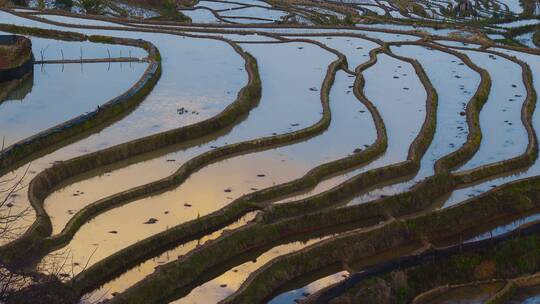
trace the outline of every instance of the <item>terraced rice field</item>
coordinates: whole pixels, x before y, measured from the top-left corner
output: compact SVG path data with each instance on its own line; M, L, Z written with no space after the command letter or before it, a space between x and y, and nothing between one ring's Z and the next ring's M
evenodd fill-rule
M206 0L173 4L173 12L140 3L106 1L98 15L82 2L61 11L54 2L29 2L26 7L0 7L0 35L17 34L31 38L35 64L25 79L0 83L0 233L0 303L536 303L540 293L540 168L537 133L540 128L537 101L540 90L540 51L537 44L539 4L497 0L479 1L463 10L464 1L239 1Z

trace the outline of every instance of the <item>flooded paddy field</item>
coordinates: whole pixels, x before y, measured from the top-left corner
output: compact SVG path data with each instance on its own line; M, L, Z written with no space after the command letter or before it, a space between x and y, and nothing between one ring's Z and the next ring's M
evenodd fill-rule
M342 303L490 303L504 296L511 303L534 303L538 297L540 193L537 131L540 127L537 104L540 87L540 52L536 43L539 5L510 1L429 1L288 1L206 0L169 2L160 8L150 1L112 1L91 7L83 1L67 8L49 1L2 7L0 17L0 77L0 226L0 273L18 280L0 280L5 291L0 303ZM25 53L9 43L30 40Z
M72 185L67 189L60 189L45 201L45 206L54 217L53 225L59 233L73 213L88 204L114 193L154 181L158 177L165 177L171 174L180 166L198 154L223 146L264 136L285 133L311 125L317 121L320 115L321 103L318 92L325 73L325 66L335 57L316 46L296 44L279 44L273 51L280 51L290 58L298 58L294 62L296 74L289 73L288 78L274 77L292 66L290 65L281 65L270 56L264 54L264 48L256 45L247 45L252 54L258 54L262 81L267 80L263 85L263 93L259 104L244 121L225 134L216 139L194 145L191 149L182 149L178 152L169 153L141 164L137 163L121 169L108 172ZM284 148L272 153L258 153L246 159L242 157L223 161L226 167L222 168L219 163L213 165L216 171L200 177L200 188L204 185L206 179L213 176L217 179L211 184L215 187L213 195L198 198L178 193L167 193L173 203L178 195L185 196L184 200L196 206L202 204L219 201L223 203L239 195L253 187L261 187L255 181L250 185L243 174L238 174L239 180L235 183L226 172L233 173L243 167L247 170L254 170L250 175L255 178L257 174L266 174L268 178L258 178L258 180L269 183L279 183L280 177L266 171L266 166L259 167L248 165L260 157L261 164L268 163L269 168L277 170L276 165L286 168L293 165L289 160L293 153ZM189 217L195 217L199 211L202 215L208 212L196 208L192 208ZM163 202L163 198L148 199L146 204L153 205L155 201ZM74 202L72 203L57 205L53 203L59 200ZM296 168L290 167L292 171L282 174L283 178L292 174ZM193 194L200 194L198 186L189 191ZM293 81L298 85L294 91L288 87ZM156 174L141 174L151 168ZM310 71L310 77L301 77L305 71ZM306 158L306 164L298 164L299 169L310 164ZM230 194L223 191L228 188L235 189ZM281 117L279 123L274 120L274 115ZM94 188L102 189L99 194L91 190ZM78 197L72 195L80 192L87 193ZM301 111L304 115L299 120L297 115ZM112 189L105 185L115 184ZM275 107L281 111L272 111ZM312 60L317 56L320 60ZM295 104L289 104L291 99ZM355 150L351 145L350 150ZM316 88L313 92L310 88ZM222 177L226 178L219 182Z

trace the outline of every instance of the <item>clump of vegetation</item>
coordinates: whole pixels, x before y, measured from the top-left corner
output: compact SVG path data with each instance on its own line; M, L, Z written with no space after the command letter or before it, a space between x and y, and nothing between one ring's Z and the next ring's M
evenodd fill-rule
M157 17L152 18L150 19L159 20L173 21L184 22L191 22L191 18L181 13L178 9L177 4L175 0L164 0L159 7L159 10L161 15Z
M83 9L86 13L91 14L97 15L102 14L105 7L105 1L103 0L77 0L77 5ZM70 0L65 0L68 1Z
M539 49L540 47L540 30L538 30L538 32L537 30L533 36L533 42Z
M163 3L161 10L162 16L167 17L172 17L174 18L177 14L176 2L173 0L164 0Z
M17 6L21 6L26 7L28 4L26 0L0 0L0 7L11 7L15 5Z
M428 17L427 13L426 12L422 6L417 3L413 3L412 6L412 11L416 14L423 17Z
M59 9L70 10L73 6L74 5L73 0L55 0L55 7Z
M160 12L160 16L149 18L151 20L173 21L182 22L191 22L191 18L183 14L179 10L179 8L184 7L190 7L194 5L199 1L195 0L129 0L125 2L127 2L139 6L154 10ZM121 15L125 15L125 12L117 11ZM119 9L111 6L115 10Z
M343 25L348 26L356 24L352 15L347 15L343 18L339 18L338 16L334 15L320 15L318 14L311 17L312 21L316 24L325 25Z
M503 45L514 46L523 46L512 38L505 38L503 39L496 39L494 40L495 42Z
M180 6L187 7L192 7L196 5L199 1L200 0L177 0L177 2Z
M352 15L347 15L342 21L343 24L348 25L354 25L355 23L355 22Z

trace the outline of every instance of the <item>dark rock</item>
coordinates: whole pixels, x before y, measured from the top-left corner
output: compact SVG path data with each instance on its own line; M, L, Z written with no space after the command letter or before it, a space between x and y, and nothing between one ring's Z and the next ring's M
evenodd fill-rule
M159 219L152 218L148 219L145 223L144 221L144 224L154 224L159 221L157 220Z

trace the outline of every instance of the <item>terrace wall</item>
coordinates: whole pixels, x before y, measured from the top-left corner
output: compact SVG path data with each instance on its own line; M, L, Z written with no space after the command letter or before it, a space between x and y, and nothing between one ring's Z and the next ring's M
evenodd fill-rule
M19 79L33 70L33 64L32 45L30 40L26 37L14 35L0 35L0 82L10 81L15 79Z

